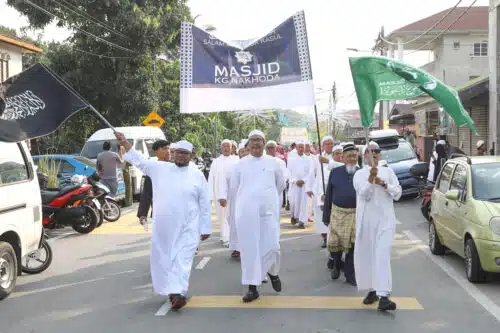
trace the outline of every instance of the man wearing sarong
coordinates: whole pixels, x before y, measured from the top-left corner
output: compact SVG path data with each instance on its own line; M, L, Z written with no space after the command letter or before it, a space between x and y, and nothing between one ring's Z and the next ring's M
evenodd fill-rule
M330 253L330 259L328 265L331 270L331 278L335 280L339 278L342 267L342 253L346 253L344 269L344 273L347 283L356 286L356 280L354 266L354 248L356 232L356 192L353 183L354 175L360 167L357 166L358 158L358 150L354 144L346 144L343 148L343 153L345 165L334 169L330 173L325 198L325 203L323 211L323 222L329 226L330 235L328 243L328 249Z

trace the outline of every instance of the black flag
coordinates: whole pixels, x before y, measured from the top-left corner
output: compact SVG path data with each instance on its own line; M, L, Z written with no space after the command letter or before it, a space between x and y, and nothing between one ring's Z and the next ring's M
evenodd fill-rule
M4 109L0 108L0 141L9 142L17 142L47 135L55 131L64 121L77 112L90 106L82 97L47 67L41 64L36 64L19 74L10 78L1 84L0 93L4 99Z

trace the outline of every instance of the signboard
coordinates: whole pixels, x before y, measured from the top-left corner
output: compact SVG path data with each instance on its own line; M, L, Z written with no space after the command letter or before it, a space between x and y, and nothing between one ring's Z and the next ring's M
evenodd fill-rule
M143 122L144 125L146 126L157 127L159 128L164 124L165 120L154 111L153 110Z
M282 144L290 144L298 140L308 140L309 138L307 128L303 127L285 127L281 128L280 140Z

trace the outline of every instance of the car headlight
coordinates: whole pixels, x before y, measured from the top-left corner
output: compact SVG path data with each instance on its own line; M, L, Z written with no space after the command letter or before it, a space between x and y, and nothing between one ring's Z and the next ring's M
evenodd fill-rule
M500 235L500 217L494 217L490 219L490 227L493 232L498 235Z

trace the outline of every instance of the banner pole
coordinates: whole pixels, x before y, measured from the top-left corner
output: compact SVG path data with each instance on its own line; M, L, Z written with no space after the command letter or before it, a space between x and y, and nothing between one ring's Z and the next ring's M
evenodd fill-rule
M89 104L89 108L101 119L104 123L116 133L116 131L114 127L110 124L108 120L97 111L93 106Z
M317 109L317 105L315 103L314 107L315 117L317 130L318 142L319 152L319 156L322 156L321 144L321 140L319 124ZM326 194L325 182L323 181L325 180L323 167L321 162L320 161L320 165L322 180L323 193Z

